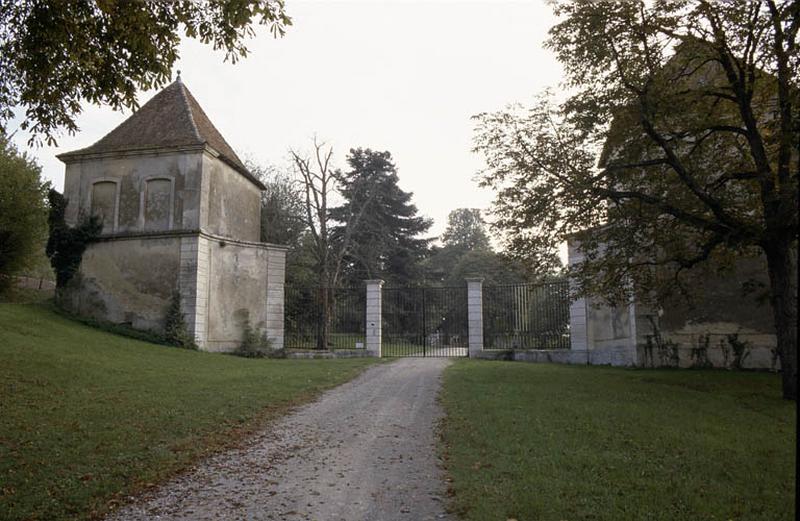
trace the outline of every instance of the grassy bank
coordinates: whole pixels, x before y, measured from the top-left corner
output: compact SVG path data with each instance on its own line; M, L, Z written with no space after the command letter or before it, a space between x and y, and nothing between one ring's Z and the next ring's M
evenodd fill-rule
M158 482L206 453L232 444L268 419L330 387L352 378L373 360L255 360L176 349L117 336L84 326L58 315L41 304L0 304L0 501L0 519L77 519L100 515L120 497Z
M467 520L695 520L794 520L796 403L781 400L779 377L771 374L716 371L663 371L498 362L460 361L446 369L442 401L448 415L442 429L448 470L452 479L453 507Z

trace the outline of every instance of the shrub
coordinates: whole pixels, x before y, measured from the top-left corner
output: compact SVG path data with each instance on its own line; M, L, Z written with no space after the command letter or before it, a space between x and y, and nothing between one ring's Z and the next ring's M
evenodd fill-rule
M175 291L172 296L170 304L166 313L164 339L170 345L183 348L192 349L197 349L195 342L188 330L181 307L179 291Z
M48 216L49 234L46 251L56 276L56 288L61 290L79 269L83 254L89 243L96 239L102 230L102 223L96 216L82 217L77 226L73 227L66 226L65 215L68 200L61 194L53 189L49 189L48 196L50 211Z
M238 350L233 353L237 355L250 358L259 358L268 357L272 358L285 356L283 350L273 350L272 342L267 336L265 332L251 326L249 318L245 318L243 325L244 332L242 342Z
M45 236L47 210L44 197L50 184L41 182L41 167L25 154L20 154L5 136L0 133L0 292L4 292L9 286L13 276L28 265Z

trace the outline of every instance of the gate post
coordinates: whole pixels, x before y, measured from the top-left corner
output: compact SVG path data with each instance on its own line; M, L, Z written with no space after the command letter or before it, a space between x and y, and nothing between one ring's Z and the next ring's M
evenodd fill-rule
M482 286L483 278L467 278L467 304L469 357L477 357L483 349L483 325Z
M382 330L382 293L381 289L384 281L379 279L374 280L366 280L366 349L369 354L377 357L381 357Z

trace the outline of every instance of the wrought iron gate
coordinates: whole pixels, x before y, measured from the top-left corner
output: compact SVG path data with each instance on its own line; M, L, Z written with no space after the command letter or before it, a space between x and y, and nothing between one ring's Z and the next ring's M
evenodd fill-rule
M365 322L366 297L364 287L349 287L327 288L329 303L329 319L327 341L323 337L323 290L318 287L296 287L286 286L285 291L285 344L286 348L309 349L364 349L366 329Z
M414 287L412 288L383 288L382 309L382 357L468 357L467 287Z
M564 280L551 282L514 284L483 287L483 305L484 349L570 349L569 281Z

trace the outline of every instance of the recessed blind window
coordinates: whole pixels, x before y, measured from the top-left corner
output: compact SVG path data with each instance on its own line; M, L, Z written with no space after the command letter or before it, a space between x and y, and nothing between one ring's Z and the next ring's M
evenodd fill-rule
M146 230L168 230L170 226L171 200L172 182L167 179L153 179L147 181L145 190L145 208L144 212L145 222L144 226Z
M116 208L116 183L109 181L101 181L93 184L92 188L91 205L91 214L97 216L101 219L103 226L103 233L109 233L114 231L114 219Z

